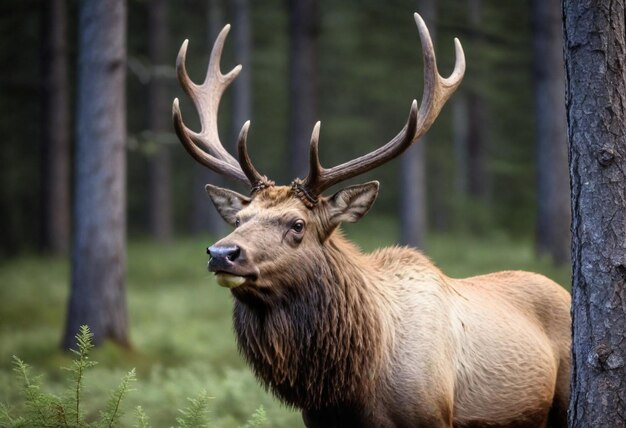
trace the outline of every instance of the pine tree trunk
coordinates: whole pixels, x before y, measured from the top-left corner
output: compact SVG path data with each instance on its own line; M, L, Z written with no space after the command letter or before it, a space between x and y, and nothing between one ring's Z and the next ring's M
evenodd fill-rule
M591 3L567 0L563 4L565 39L566 86L571 189L572 194L573 328L573 361L572 390L569 413L569 427L626 427L626 145L626 75L625 0L604 0Z
M289 109L290 113L288 129L288 138L290 166L290 176L304 178L308 170L308 157L311 132L317 119L317 41L319 29L318 0L289 0L289 35L290 39L289 52Z
M65 254L69 251L70 228L69 136L69 114L66 31L66 7L65 0L49 0L41 3L43 7L42 20L42 81L43 85L42 102L42 152L43 156L42 193L43 208L42 245L44 250L57 254Z
M235 56L235 62L242 65L242 70L237 78L232 85L233 102L232 106L232 126L231 139L234 149L242 126L247 120L251 120L251 65L250 50L251 48L249 7L248 0L233 0L232 4L233 8L233 41Z
M125 246L126 224L126 110L125 102L126 36L126 2L122 0L84 0L80 2L79 23L79 43L76 132L77 136L74 224L75 228L73 240L71 289L66 327L62 345L66 348L74 345L74 336L82 325L87 324L94 335L94 343L98 344L108 338L124 345L129 345L125 279L126 275L126 250Z
M170 155L167 145L163 144L162 134L171 131L170 111L171 110L166 81L159 74L154 72L157 67L165 65L169 61L168 52L169 41L168 0L154 0L148 4L148 50L153 72L148 87L147 106L147 126L152 138L155 142L155 150L149 159L148 166L149 177L148 186L148 222L151 235L159 241L164 242L170 241L172 237L172 223L171 176Z
M220 237L225 233L226 225L221 217L210 201L205 190L205 184L223 185L222 177L200 164L194 162L193 181L191 199L191 232L197 234L210 233L212 240ZM210 52L214 42L224 25L223 10L221 0L207 0L207 20L208 24L207 43L207 52Z
M567 158L567 139L565 103L565 75L563 59L562 28L562 11L559 2L539 0L532 0L534 63L533 71L535 107L537 175L537 206L536 247L539 254L549 254L555 263L562 264L570 260L570 206Z
M400 158L401 178L400 207L401 243L407 245L415 247L423 247L428 223L427 215L428 211L426 167L426 161L428 137L424 136L414 143ZM436 42L436 8L434 0L420 0L417 5L417 9L429 27L432 40Z
M452 99L453 129L453 142L455 154L455 190L458 196L462 198L466 197L468 188L467 171L467 165L468 161L467 157L468 137L468 113L467 98L464 91L457 91Z
M485 110L483 98L473 90L469 90L468 93L468 134L467 147L468 151L467 155L468 189L469 195L478 200L485 200L487 196L487 181L485 152L484 141L484 129L485 123L484 110Z
M469 195L475 199L483 201L487 199L488 187L488 181L486 167L485 140L485 136L484 132L486 120L485 113L485 105L483 97L474 90L469 90L467 98L468 106L467 167L467 179ZM481 38L483 8L481 0L469 0L468 7L469 20L471 31L470 43L476 50L482 42L482 36Z

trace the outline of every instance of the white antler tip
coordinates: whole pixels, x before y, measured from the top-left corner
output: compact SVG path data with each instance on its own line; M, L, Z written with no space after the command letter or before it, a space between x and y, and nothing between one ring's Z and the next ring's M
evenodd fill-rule
M179 57L185 57L189 42L189 39L185 39L181 45L181 47L179 51Z

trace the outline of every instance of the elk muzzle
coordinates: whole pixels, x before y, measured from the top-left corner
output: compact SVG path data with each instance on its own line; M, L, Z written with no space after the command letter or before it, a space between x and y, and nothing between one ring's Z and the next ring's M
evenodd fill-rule
M236 245L216 245L206 248L210 258L208 266L208 270L215 273L218 284L223 287L230 288L238 287L246 282L248 274L244 273L245 265L245 257L241 248Z

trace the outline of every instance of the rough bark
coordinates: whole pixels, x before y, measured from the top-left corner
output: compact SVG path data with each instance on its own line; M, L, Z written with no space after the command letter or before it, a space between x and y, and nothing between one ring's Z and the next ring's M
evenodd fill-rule
M155 143L155 149L148 161L148 222L150 234L159 241L166 242L172 238L172 226L171 175L170 156L167 145L161 143L164 139L160 136L167 132L171 132L171 109L167 81L157 73L152 72L148 86L147 101L147 127ZM148 4L148 53L153 70L157 67L166 65L170 62L168 46L170 42L168 16L168 0L154 0Z
M427 215L428 211L427 198L426 160L428 137L424 136L410 147L402 156L400 162L401 186L400 201L401 243L415 247L423 247L427 228ZM419 0L417 6L417 10L428 25L434 44L436 40L436 9L434 0Z
M308 170L308 162L309 146L312 129L317 119L317 42L319 30L319 6L317 0L289 0L289 109L290 113L288 129L290 172L291 177L304 177Z
M57 254L65 254L69 251L70 228L69 136L69 113L66 29L66 7L65 0L49 0L42 3L42 152L43 157L42 192L43 214L42 221L42 249Z
M571 189L572 194L573 330L573 360L572 391L569 412L569 427L626 427L626 163L626 77L625 2L621 0L604 0L591 3L566 0L563 5L565 38L566 87Z
M191 197L191 231L195 234L208 233L214 238L222 236L226 229L224 222L210 201L204 189L207 183L218 185L222 185L223 181L221 177L205 167L199 164L194 162L193 183ZM207 52L210 52L214 42L219 32L223 27L224 23L222 3L221 0L207 0L207 20L208 24L207 43ZM223 144L228 144L225 139Z
M536 248L539 253L549 255L555 263L562 264L570 260L570 200L568 190L569 184L567 170L567 130L565 106L565 73L563 60L562 17L560 3L552 1L533 0L532 5L533 31L533 70L536 134L536 166L537 205Z
M108 338L128 346L128 324L125 281L126 271L126 199L126 128L125 117L126 23L127 9L125 0L84 0L80 3L79 20L79 44L76 130L77 134L74 221L71 284L68 315L62 345L67 348L74 344L74 336L82 324L88 325L93 333L96 345Z

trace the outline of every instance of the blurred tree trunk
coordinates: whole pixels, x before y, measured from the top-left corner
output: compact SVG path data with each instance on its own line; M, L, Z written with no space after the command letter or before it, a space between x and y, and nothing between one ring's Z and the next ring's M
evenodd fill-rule
M72 261L71 287L65 333L61 344L66 348L74 345L74 337L81 325L88 325L94 335L94 343L98 344L109 338L123 345L129 345L125 279L126 275L126 115L125 92L126 62L126 25L127 9L125 0L82 0L80 4L76 135L77 135L74 226Z
M289 109L290 113L288 129L288 139L290 166L290 176L304 178L308 170L308 163L309 145L313 126L318 119L317 114L317 41L319 34L319 5L317 0L289 0L289 101Z
M43 210L42 225L42 249L57 254L65 254L69 251L70 228L69 139L69 114L66 31L66 7L65 0L49 0L42 2L42 90L42 152L43 156L42 193Z
M534 64L533 69L535 100L537 179L537 203L536 246L538 253L550 255L556 264L562 264L570 260L570 206L568 174L567 141L565 102L565 73L563 60L562 27L562 9L558 2L532 0Z
M625 0L600 0L592 3L566 0L563 4L567 82L566 88L571 189L572 193L573 329L573 361L572 390L569 412L569 427L626 427L626 351L624 333L626 329L626 178L626 52Z
M400 158L401 166L400 218L401 226L400 242L404 244L415 247L423 247L427 228L427 211L426 160L426 150L428 137L424 136L414 143ZM417 7L418 12L422 16L429 28L434 45L436 41L436 6L434 0L419 0Z
M163 144L162 134L171 131L170 106L167 83L155 70L170 61L168 48L170 41L168 15L168 0L153 0L148 5L148 48L152 71L148 87L147 102L147 126L154 144L155 148L148 161L148 221L150 234L159 241L166 242L170 240L172 235L171 167L170 162L170 155L167 145Z
M199 164L194 162L193 182L191 198L191 231L195 234L209 233L213 239L217 238L224 234L225 230L225 223L210 201L205 190L205 185L209 183L217 185L221 185L223 181L221 177L207 168ZM207 60L214 42L224 25L223 9L221 0L207 0L207 19L208 23L207 44Z
M484 134L485 124L485 110L484 101L481 95L476 92L476 90L470 89L467 97L468 125L467 148L467 182L469 195L476 199L485 200L487 196L487 179L485 153L485 138ZM469 0L468 7L468 12L471 31L471 36L469 41L476 50L481 41L480 35L482 24L482 0Z
M251 120L251 79L250 54L251 48L249 7L248 0L233 0L232 4L233 20L233 24L232 29L233 33L235 64L242 64L242 70L237 78L232 85L233 102L232 107L232 126L231 139L234 149L242 126L247 120Z
M455 190L458 196L465 199L468 191L467 169L468 159L468 112L467 99L465 91L457 91L452 99L453 129L453 140L455 155Z

